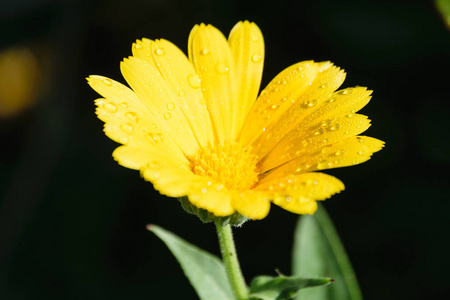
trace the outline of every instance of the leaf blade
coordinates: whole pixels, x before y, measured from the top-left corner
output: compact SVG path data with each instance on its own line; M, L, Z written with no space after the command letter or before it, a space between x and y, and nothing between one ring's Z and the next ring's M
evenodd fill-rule
M208 300L212 299L225 300L234 300L226 274L225 268L221 260L217 257L184 240L172 233L156 225L150 225L146 227L163 241L178 261L184 273L197 293L201 300Z
M293 274L297 276L324 276L331 277L337 281L327 289L311 289L299 292L296 300L362 300L362 295L352 267L342 244L332 222L323 207L320 205L318 211L312 216L304 216L300 217L295 233L293 256Z
M250 296L256 298L264 300L280 300L291 299L301 289L309 287L321 286L329 284L333 280L329 278L311 278L289 277L281 276L277 277L267 276L258 276L252 280L250 287Z

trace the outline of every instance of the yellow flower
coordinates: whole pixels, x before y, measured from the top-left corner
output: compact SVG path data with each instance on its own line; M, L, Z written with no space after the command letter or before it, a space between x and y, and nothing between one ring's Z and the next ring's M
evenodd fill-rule
M114 150L113 157L123 166L141 171L142 176L151 182L160 193L172 197L187 196L191 203L218 216L228 216L236 212L253 219L262 219L268 214L271 202L293 213L312 214L317 208L316 200L324 200L344 189L343 183L335 177L314 171L353 165L367 161L373 153L380 150L384 143L376 139L359 135L371 125L366 116L354 113L369 103L371 92L362 86L335 91L344 82L345 72L329 62L303 61L287 68L273 79L257 98L263 69L264 43L262 34L256 24L246 21L236 24L227 40L220 31L210 25L197 25L191 31L188 43L189 58L167 40L138 40L132 47L133 55L121 63L121 72L132 89L103 76L90 76L88 81L92 88L105 98L96 100L98 118L105 122L105 135L123 145Z

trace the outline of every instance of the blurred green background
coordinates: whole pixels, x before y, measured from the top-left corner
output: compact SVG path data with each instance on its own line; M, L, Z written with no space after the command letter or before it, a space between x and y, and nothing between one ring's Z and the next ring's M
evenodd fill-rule
M118 63L131 54L131 44L142 37L169 39L186 52L188 34L193 26L201 22L213 24L227 35L236 22L247 19L258 24L265 36L266 52L263 87L283 68L302 60L330 60L348 72L344 87L360 85L374 90L372 101L361 111L370 117L373 125L365 134L386 141L387 147L362 166L328 171L345 182L346 190L325 202L325 206L334 221L356 271L365 299L448 299L450 295L448 280L448 237L449 185L445 170L450 164L449 147L450 91L450 33L433 2L419 1L322 0L318 1L216 1L146 0L110 1L3 0L0 5L0 51L12 51L19 62L28 62L20 67L33 74L21 86L31 94L21 106L0 117L0 299L197 299L178 265L163 243L145 229L146 224L154 222L218 256L219 252L213 225L202 225L198 219L183 212L177 200L163 197L135 171L120 167L110 156L117 145L103 134L101 121L95 117L93 100L99 97L86 83L85 77L92 74L104 75L123 82ZM270 215L262 221L249 222L235 231L238 250L247 281L259 274L275 275L275 269L290 275L292 237L297 216L273 206ZM0 81L12 80L12 72L0 71Z

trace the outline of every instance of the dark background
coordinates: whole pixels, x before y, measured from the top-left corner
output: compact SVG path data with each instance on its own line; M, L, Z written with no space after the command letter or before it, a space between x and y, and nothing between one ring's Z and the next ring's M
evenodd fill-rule
M330 60L348 72L344 87L360 85L374 90L372 101L361 111L370 117L373 125L365 134L386 141L386 147L368 162L356 167L328 171L345 182L346 190L326 201L325 206L334 221L356 271L365 299L446 299L450 296L448 280L448 231L449 187L445 168L449 166L449 102L450 34L432 2L348 0L336 1L197 1L153 0L105 1L7 0L0 3L0 50L19 45L39 50L46 59L48 87L34 106L18 115L0 121L0 299L197 299L178 265L163 243L145 229L146 224L155 223L215 254L219 254L214 228L183 212L177 200L160 196L137 172L117 165L110 155L117 145L102 133L103 123L95 117L93 100L99 97L86 83L85 77L92 74L104 75L124 82L119 69L121 58L131 55L131 44L142 37L169 39L186 52L188 34L193 26L201 22L213 24L227 35L236 22L247 19L258 24L265 36L266 52L263 87L283 68L302 60ZM247 223L235 232L239 255L247 280L258 274L275 274L274 269L290 275L292 238L297 216L273 206L267 219Z

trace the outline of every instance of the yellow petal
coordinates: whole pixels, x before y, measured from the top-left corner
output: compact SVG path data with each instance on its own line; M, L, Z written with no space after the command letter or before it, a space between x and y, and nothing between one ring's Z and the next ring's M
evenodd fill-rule
M262 161L260 165L260 171L265 172L289 161L297 157L302 156L309 152L340 141L359 134L365 131L370 125L370 121L367 116L356 114L349 114L342 116L337 116L320 120L305 121L303 126L298 126L289 132L268 154Z
M241 214L251 219L262 219L267 216L270 210L270 202L268 197L266 193L260 191L250 190L242 192L235 191L232 195L232 203L235 209Z
M219 189L219 187L224 187L219 184L210 183L207 178L203 178L198 176L198 181L193 184L190 189L187 195L191 203L196 206L207 210L212 213L216 216L228 216L234 213L235 210L232 204L232 197L231 193L223 189Z
M334 144L326 146L312 152L306 153L299 157L290 161L283 165L271 170L265 174L265 176L260 182L261 184L293 174L299 174L314 171L355 165L369 160L372 154L382 149L384 142L374 138L363 136L355 136Z
M236 100L239 104L234 106L233 114L237 125L235 129L239 131L251 107L255 101L259 90L262 76L264 60L264 40L261 32L256 24L246 21L237 23L231 31L228 41L233 55L236 67L237 87L237 91L238 95ZM233 138L237 133L235 131Z
M302 214L312 214L317 208L316 200L324 200L341 191L345 188L343 184L339 179L329 175L321 173L303 173L305 174L293 175L289 175L281 177L259 184L255 189L265 191L273 195L273 203L291 212Z
M201 86L214 127L217 139L221 143L226 140L233 140L233 134L236 130L237 125L233 118L233 112L237 109L235 106L240 104L236 100L237 96L236 75L234 59L226 39L221 32L212 26L202 24L193 28L189 37L188 47L189 53L189 58L201 80Z
M294 93L295 97L289 102L289 99L284 101L289 103L288 108L282 110L280 115L278 104L284 102L281 98L281 102L276 99L269 98L269 100L274 101L271 111L267 110L267 113L260 117L272 119L269 125L260 130L254 136L259 136L252 144L255 153L261 157L265 156L277 142L281 140L289 131L303 123L303 119L317 111L318 107L329 98L330 95L341 85L345 78L345 73L341 70L330 63L315 63L314 65L318 72L312 81L307 82L306 87L298 94ZM268 135L271 143L265 142ZM281 90L282 86L273 88ZM281 85L285 85L282 81ZM308 66L305 71L309 69Z
M186 164L179 163L162 156L158 156L153 154L149 154L152 156L152 160L145 165L141 167L141 175L147 180L153 183L155 190L158 190L162 194L171 197L179 197L187 195L191 189L192 185L199 179L189 169ZM117 152L115 157L120 163L120 159Z
M252 107L245 121L243 129L240 135L240 142L245 145L248 145L264 132L268 127L293 105L296 99L308 88L310 83L314 80L319 73L318 64L311 61L305 61L288 67L275 77L261 93L257 100Z
M181 166L186 164L186 162L178 160L170 151L158 151L161 149L154 149L150 150L141 148L137 148L128 146L120 146L114 150L113 155L114 159L121 165L132 169L139 170L145 167L150 163L152 163L155 165L159 165L155 162L164 161L168 161L172 164Z
M125 59L121 64L121 70L124 77L128 83L145 105L152 113L155 119L160 123L163 130L172 137L174 141L186 155L192 155L198 149L199 145L179 104L176 104L177 97L176 92L172 90L159 71L148 63L136 57L132 57Z
M133 55L138 58L147 62L160 72L167 83L168 88L173 91L172 95L174 96L172 99L175 106L180 108L182 112L186 117L191 128L200 145L205 146L214 142L214 136L210 116L206 108L206 104L199 84L191 86L188 81L198 77L192 65L182 51L168 41L164 40L159 40L153 41L146 39L136 42L133 46Z
M115 141L123 144L138 148L169 153L181 161L186 161L182 152L163 128L162 124L154 117L152 113L142 101L137 96L134 92L127 87L115 81L105 77L99 76L90 76L87 81L93 89L107 99L98 99L94 102L97 106L96 113L101 120L105 122L105 131L106 135Z

